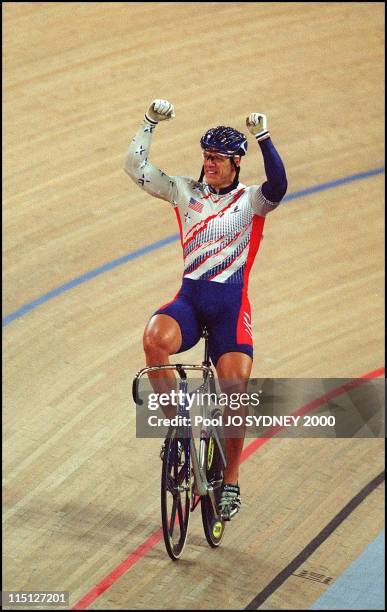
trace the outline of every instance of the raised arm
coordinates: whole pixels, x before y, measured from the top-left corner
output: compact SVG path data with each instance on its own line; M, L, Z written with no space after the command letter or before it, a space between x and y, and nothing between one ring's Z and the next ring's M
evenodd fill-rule
M145 115L140 127L129 148L125 158L124 169L134 182L148 193L158 198L173 202L175 190L175 184L174 179L157 168L148 161L153 133L159 121L172 119L175 115L173 105L167 101L158 99L153 101Z
M259 113L252 113L246 120L246 124L249 130L255 137L260 147L263 157L266 176L267 180L262 185L253 206L256 213L264 216L277 207L287 191L287 180L284 165L271 139L266 115Z

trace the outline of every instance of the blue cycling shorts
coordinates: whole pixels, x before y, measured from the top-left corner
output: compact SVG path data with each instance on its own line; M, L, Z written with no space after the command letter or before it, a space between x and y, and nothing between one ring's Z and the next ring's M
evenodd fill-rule
M200 340L204 325L207 329L209 334L209 352L212 363L216 366L218 359L224 354L230 352L241 352L253 357L253 344L251 326L251 309L247 294L242 285L218 283L212 281L184 278L181 289L172 301L159 308L154 314L166 314L176 320L180 327L182 336L182 342L179 353L189 350Z

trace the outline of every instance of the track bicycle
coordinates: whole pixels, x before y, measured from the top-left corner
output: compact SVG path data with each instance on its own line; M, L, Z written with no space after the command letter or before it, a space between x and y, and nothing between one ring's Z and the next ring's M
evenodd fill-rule
M139 371L133 380L132 391L133 398L137 406L141 406L143 402L139 395L139 385L141 377L151 372L171 369L177 372L179 383L179 397L185 398L178 402L177 414L179 423L174 426L170 425L165 440L162 451L161 496L161 514L165 547L172 560L177 560L181 556L187 539L190 514L200 503L204 531L207 542L213 548L219 547L225 531L225 521L218 511L218 507L223 479L223 472L226 465L226 457L220 416L223 412L217 407L210 409L206 402L201 404L202 423L199 437L194 433L187 405L188 389L187 371L201 372L201 383L194 393L210 393L213 398L216 393L214 374L209 360L208 345L208 332L204 327L202 335L204 339L204 357L202 365L175 364L146 367Z

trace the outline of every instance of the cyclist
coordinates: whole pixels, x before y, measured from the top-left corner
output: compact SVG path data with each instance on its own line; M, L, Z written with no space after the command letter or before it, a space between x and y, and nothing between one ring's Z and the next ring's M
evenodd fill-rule
M283 163L271 140L266 114L252 112L246 120L247 129L255 136L262 153L267 180L261 185L246 186L239 181L240 165L248 146L246 136L234 128L222 126L209 129L201 138L203 165L199 180L177 176L169 176L151 164L148 159L153 133L159 121L172 119L175 115L173 104L161 99L152 102L128 151L124 168L134 182L151 195L171 203L177 218L183 251L184 265L182 287L172 301L159 308L147 324L143 339L147 365L168 364L170 355L188 350L199 341L204 324L208 328L210 357L216 369L222 393L245 393L252 368L253 350L251 311L248 295L248 282L250 271L260 244L266 215L277 207L286 193L287 181ZM219 505L220 513L229 521L240 509L239 467L246 429L242 426L237 437L226 436L226 448L227 462ZM152 374L160 394L175 389L175 377L171 370ZM225 413L225 419L234 413L227 407Z

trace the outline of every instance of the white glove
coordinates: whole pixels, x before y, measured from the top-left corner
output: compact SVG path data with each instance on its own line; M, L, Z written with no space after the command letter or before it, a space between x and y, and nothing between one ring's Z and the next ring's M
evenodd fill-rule
M148 110L145 114L145 119L153 123L158 123L159 121L168 120L175 117L174 107L171 103L166 100L156 99L151 104Z
M258 142L262 141L270 137L270 134L268 130L268 123L267 116L261 113L251 113L246 119L246 125L251 134L253 134Z

